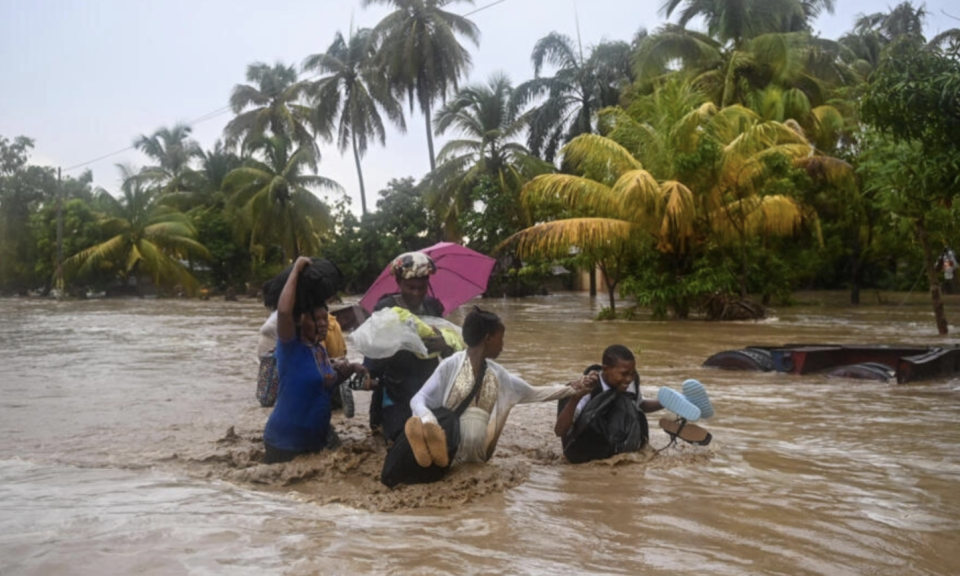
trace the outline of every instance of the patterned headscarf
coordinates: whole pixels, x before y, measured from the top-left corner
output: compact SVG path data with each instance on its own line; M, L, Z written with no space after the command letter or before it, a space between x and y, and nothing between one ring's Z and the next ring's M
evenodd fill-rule
M391 266L393 273L397 280L428 277L436 272L436 266L433 260L427 255L421 252L409 252L399 255L393 262Z

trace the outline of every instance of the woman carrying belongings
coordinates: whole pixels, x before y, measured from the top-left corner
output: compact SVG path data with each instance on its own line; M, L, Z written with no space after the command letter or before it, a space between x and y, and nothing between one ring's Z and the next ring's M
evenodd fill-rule
M358 364L348 364L339 371L335 370L322 343L328 328L327 300L335 293L341 279L340 271L329 261L301 257L296 260L284 283L277 307L277 334L276 357L279 380L278 394L275 407L268 420L264 432L265 455L262 463L269 464L288 461L300 454L316 452L330 445L332 433L331 426L330 389L355 373L366 374L366 369Z
M443 361L411 401L412 416L406 422L403 435L388 453L380 480L389 487L402 483L409 484L434 482L442 478L454 462L487 462L495 453L497 442L512 408L518 404L555 400L575 394L596 377L586 377L566 385L535 387L514 375L494 361L503 349L505 328L498 315L475 308L465 318L462 333L468 350L455 353Z

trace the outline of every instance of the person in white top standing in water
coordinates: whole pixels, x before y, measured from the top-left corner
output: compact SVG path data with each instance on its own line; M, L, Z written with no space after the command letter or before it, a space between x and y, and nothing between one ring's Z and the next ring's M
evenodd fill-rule
M469 349L454 354L442 362L410 403L413 415L405 428L408 440L421 465L447 466L451 464L447 454L445 433L431 410L441 407L454 408L470 395L479 374L483 374L479 388L460 418L460 441L455 457L455 462L485 462L494 456L497 442L512 408L518 404L555 400L573 395L592 379L584 378L569 384L548 386L532 386L494 361L503 349L506 328L497 315L475 307L467 316L463 325L463 338Z

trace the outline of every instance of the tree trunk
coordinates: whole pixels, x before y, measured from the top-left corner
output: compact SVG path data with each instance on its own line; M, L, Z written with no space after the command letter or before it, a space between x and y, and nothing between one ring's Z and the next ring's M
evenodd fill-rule
M356 142L355 132L351 131L351 136L352 144L355 160L359 183L362 209L362 214L367 214L367 207L365 193L365 189L361 166L360 157Z
M292 220L293 220L291 211L287 205L287 212L288 226L290 231L291 239L291 245L293 254L291 262L296 260L300 256L300 252L295 229Z
M429 103L423 107L425 118L427 138L431 172L436 169L436 164L432 131L431 112Z
M916 226L917 235L921 245L924 257L924 264L927 274L937 328L940 335L944 335L948 334L948 326L941 297L938 274L929 244L929 238L922 222L918 222Z
M853 269L851 277L850 298L850 303L853 305L860 305L860 293L861 289L860 278L859 278L862 267L862 257L858 255L853 264Z
M595 263L591 262L591 267L590 267L588 276L589 278L589 293L590 297L597 297L597 286L596 267Z
M860 294L861 284L860 279L863 263L863 255L860 241L859 234L854 237L853 244L852 255L853 259L850 280L850 303L853 305L860 305Z
M740 296L743 300L747 298L747 275L748 271L746 241L742 239L741 246L741 262L740 285Z
M614 318L616 317L615 298L615 285L607 280L608 292L611 313Z

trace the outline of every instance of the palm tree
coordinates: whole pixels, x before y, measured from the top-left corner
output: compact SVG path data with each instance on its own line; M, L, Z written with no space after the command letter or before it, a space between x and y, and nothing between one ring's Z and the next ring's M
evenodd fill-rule
M680 6L685 5L679 12L678 24L682 28L697 18L702 18L705 22L708 34L725 45L730 44L736 49L740 48L745 41L765 34L804 31L809 31L809 21L815 18L823 11L833 14L835 0L665 0L661 7L661 12L669 19Z
M177 192L165 191L162 200L164 204L172 206L185 213L190 213L198 208L208 209L214 207L223 208L222 193L223 181L228 173L242 164L241 157L226 148L221 140L217 140L212 149L207 151L197 148L196 156L200 162L198 168L185 174L182 180L183 184Z
M486 84L466 86L462 89L438 112L435 125L438 135L453 129L461 136L446 143L439 153L439 167L427 176L427 182L435 192L430 200L434 207L440 209L444 223L445 235L449 238L457 238L457 216L470 209L472 202L471 193L485 175L502 194L516 195L525 182L536 175L551 171L551 166L531 155L523 145L518 142L527 126L525 117L521 116L512 95L513 89L508 77L502 73L494 73Z
M559 147L578 135L593 132L594 117L601 108L618 103L621 88L630 81L629 45L623 42L603 43L594 48L588 58L584 58L583 52L568 36L552 32L535 44L531 57L536 77L516 87L516 96L520 106L543 99L531 113L528 146L532 153L552 162ZM553 77L541 77L545 63L556 67Z
M318 133L329 134L336 130L338 147L341 153L345 152L348 146L352 147L358 176L363 214L367 213L366 195L360 159L367 150L369 136L379 140L380 145L385 145L385 131L381 110L405 132L406 127L401 106L392 93L375 60L377 52L376 38L371 29L361 29L352 35L347 42L338 31L325 53L310 56L304 61L303 69L329 74L309 86L314 112L313 121Z
M275 241L282 247L285 260L305 254L316 254L319 250L319 235L329 230L333 226L329 209L310 189L315 188L342 191L340 185L330 179L316 175L317 162L310 147L299 147L291 152L291 144L283 136L271 136L249 141L247 146L256 157L248 159L244 165L231 171L224 180L224 190L231 195L231 203L240 209L243 227L250 235L251 247ZM304 173L308 167L313 171L314 175Z
M238 84L234 88L230 101L235 117L223 128L227 146L233 148L244 140L254 140L263 135L281 136L301 147L311 149L315 157L320 157L315 140L308 127L312 109L301 101L305 87L304 83L298 82L295 68L278 62L272 66L259 62L248 65L246 77L248 81L256 85Z
M688 84L675 81L663 90L634 105L629 113L618 108L604 112L601 122L610 137L583 134L563 148L563 163L573 174L539 175L523 188L524 203L560 202L579 217L541 223L516 234L507 242L515 242L521 255L559 255L575 246L599 255L601 272L608 276L608 259L616 260L629 245L641 245L648 238L673 267L671 274L675 280L688 273L693 259L709 242L741 248L741 293L746 289L745 241L756 236L790 234L810 215L792 197L762 193L767 159L779 154L800 163L808 161L815 152L796 127L777 122L766 122L748 109L738 106L719 109ZM612 309L617 279L607 277ZM841 168L825 161L819 163L824 173ZM674 303L679 314L685 314L683 303Z
M811 37L805 32L774 33L764 34L744 41L738 49L729 48L711 36L669 25L643 41L637 53L637 74L641 80L639 92L652 92L667 79L676 76L689 78L696 87L708 94L717 106L724 107L739 104L749 107L766 119L783 122L789 119L797 121L804 129L808 138L824 150L833 150L848 122L835 104L836 88L857 84L858 74L841 60L841 55L846 50L840 44ZM684 65L680 70L672 70L672 65L678 58Z
M920 42L926 42L923 33L923 24L928 14L923 6L917 7L908 1L899 4L885 13L881 12L859 15L853 31L840 38L839 43L847 50L842 56L860 73L863 80L869 80L869 75L879 67L882 50L898 39L912 38ZM960 41L960 29L953 28L941 32L927 43L927 47L936 47L952 41Z
M142 173L147 177L159 182L165 192L177 193L184 188L184 181L188 179L192 170L190 164L200 151L199 145L190 138L192 127L179 123L170 128L162 127L150 136L142 135L134 141L134 147L158 163L156 165L145 167Z
M431 171L436 169L432 129L431 111L434 103L457 89L460 78L465 76L471 64L470 55L457 39L458 34L479 46L479 30L471 20L444 10L447 5L458 2L473 4L472 0L363 0L363 6L381 4L397 8L377 24L374 31L381 39L379 53L391 86L397 95L406 95L412 112L415 102L425 117L426 130Z
M191 292L196 286L196 281L181 262L189 258L208 258L209 254L205 247L195 241L196 231L188 217L158 202L162 192L159 187L146 185L150 181L131 168L119 166L123 180L121 198L116 198L102 190L96 201L105 213L101 226L111 239L81 251L67 259L65 263L67 270L83 276L104 266L116 266L118 275L125 281L132 276L135 280L143 273L150 275L155 284L170 286L179 284Z
M226 177L232 170L241 166L242 160L238 155L227 149L221 140L217 140L209 151L199 150L198 155L200 166L196 173L202 180L198 188L210 193L221 191Z

